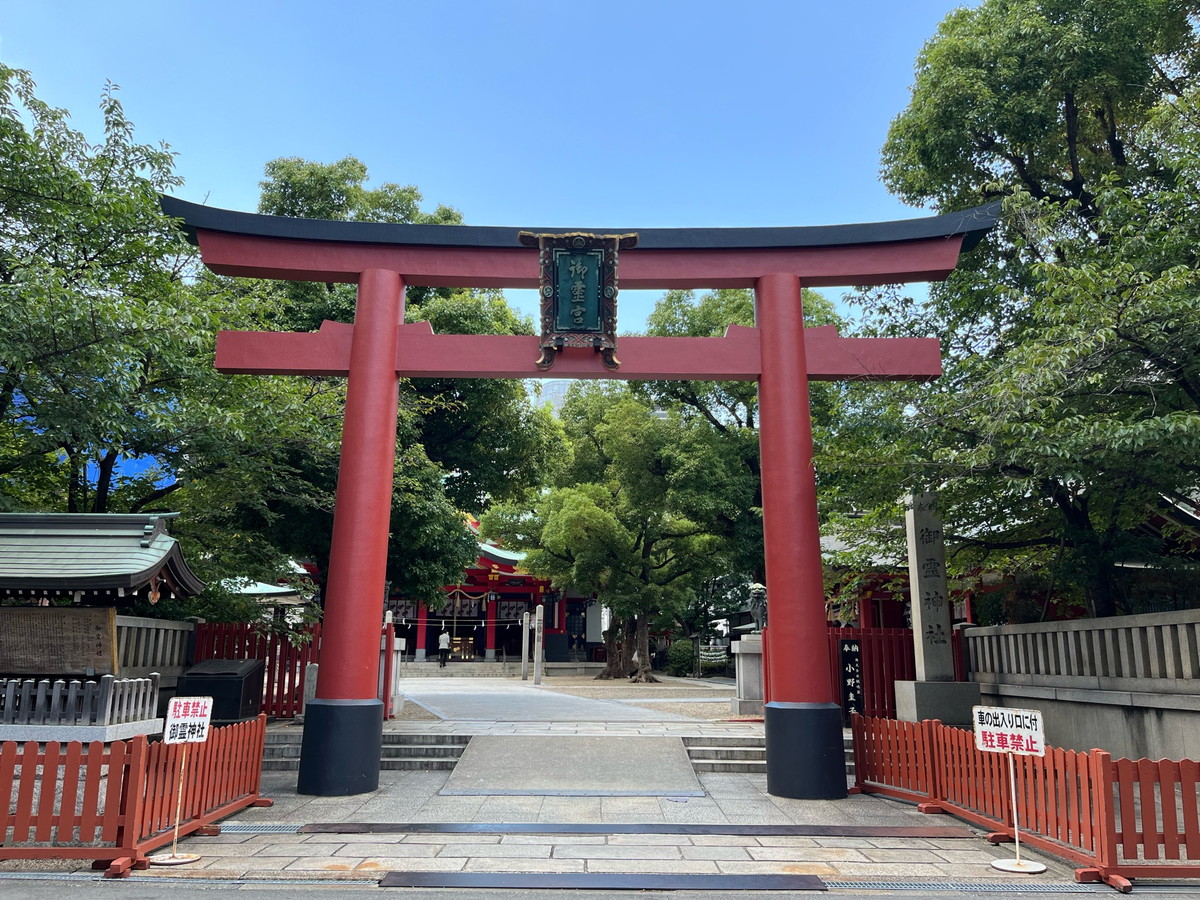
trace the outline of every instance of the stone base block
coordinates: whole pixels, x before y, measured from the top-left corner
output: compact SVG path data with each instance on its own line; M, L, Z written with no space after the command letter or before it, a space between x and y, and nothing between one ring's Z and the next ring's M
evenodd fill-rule
M946 725L972 729L971 707L981 703L980 686L976 683L968 682L895 681L897 718L902 721L918 722L927 719L937 719Z
M93 741L109 742L129 739L140 734L157 734L163 731L164 719L155 718L111 725L81 725L77 726L57 725L0 725L0 741L34 741L43 742L56 741L61 742L80 741L85 743Z
M763 716L764 712L764 703L761 699L757 700L747 700L739 698L731 699L731 713L735 716Z

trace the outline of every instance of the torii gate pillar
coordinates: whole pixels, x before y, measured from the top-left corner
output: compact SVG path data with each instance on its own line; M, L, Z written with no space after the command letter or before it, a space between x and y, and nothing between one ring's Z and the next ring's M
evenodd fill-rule
M826 654L816 651L811 635L825 635L826 622L808 384L808 371L800 278L789 273L760 276L755 285L756 325L760 334L759 420L765 560L771 644L781 651L765 655L765 683L771 685L771 698L764 706L767 759L788 759L788 765L767 766L767 788L772 795L832 800L846 795L841 707L835 702ZM794 652L807 646L809 653Z
M380 627L378 612L385 582L399 398L395 362L400 325L403 321L404 284L396 272L370 268L359 277L354 329L350 349L345 418L335 508L329 578L326 587L321 669L315 698L306 704L298 784L302 793L339 797L378 789L384 703L376 698L378 655L366 649L378 646Z
M638 248L621 253L621 286L640 289L753 288L756 294L756 328L733 327L721 338L621 338L619 370L611 371L589 350L567 347L547 373L536 368L538 337L435 335L427 323L403 324L403 286L538 287L538 254L520 246L518 229L330 222L238 214L163 197L164 211L182 219L209 268L222 275L358 284L355 324L325 323L316 334L223 333L218 337L217 368L226 373L344 375L349 379L317 700L309 709L302 748L299 792L328 796L363 793L377 788L383 709L376 696L379 625L382 617L399 377L565 378L672 380L758 380L770 649L766 682L772 691L766 709L768 791L801 800L845 796L841 722L828 669L808 381L846 379L929 379L940 375L939 341L927 338L841 339L832 327L804 329L800 287L883 284L942 279L995 222L999 205L923 219L887 223L776 229L620 229L639 234Z

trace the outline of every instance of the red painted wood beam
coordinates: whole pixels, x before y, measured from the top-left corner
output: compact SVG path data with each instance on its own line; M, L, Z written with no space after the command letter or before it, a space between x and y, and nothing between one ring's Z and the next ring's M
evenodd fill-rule
M362 270L383 269L399 273L407 285L470 288L538 288L538 253L526 248L415 246L321 242L203 230L196 231L203 262L216 273L233 276L324 282L354 283ZM620 282L622 289L691 289L750 288L764 271L799 275L809 287L883 284L944 279L955 268L963 240L962 234L890 243L785 248L630 250L620 252Z
M760 330L732 325L722 338L650 337L623 337L618 341L618 357L623 365L615 372L604 367L597 353L569 348L560 354L552 370L537 370L538 338L533 336L438 335L424 322L400 326L395 365L397 374L405 377L466 378L562 378L648 380L756 380L761 373ZM348 371L354 325L326 321L317 333L225 332L218 334L216 364L220 371L229 374L345 375ZM809 380L869 379L874 380L920 380L936 378L942 373L939 340L922 338L881 339L839 337L833 325L804 330Z

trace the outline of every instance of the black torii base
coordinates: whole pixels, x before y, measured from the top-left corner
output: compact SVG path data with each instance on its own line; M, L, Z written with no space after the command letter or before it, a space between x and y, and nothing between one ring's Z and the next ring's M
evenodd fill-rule
M764 705L768 794L776 796L799 799L841 799L847 797L847 785L841 708L838 704L783 702L772 701Z
M382 741L383 703L379 700L331 700L313 699L306 703L297 792L301 794L320 796L347 796L378 790Z

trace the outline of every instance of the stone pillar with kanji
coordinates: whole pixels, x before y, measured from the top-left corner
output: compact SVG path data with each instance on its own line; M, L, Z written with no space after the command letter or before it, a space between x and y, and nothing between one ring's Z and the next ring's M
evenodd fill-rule
M895 682L897 718L906 721L937 719L948 725L971 727L971 707L980 703L979 684L956 681L953 657L951 607L946 573L944 536L938 496L934 491L905 496L910 595L916 680Z

